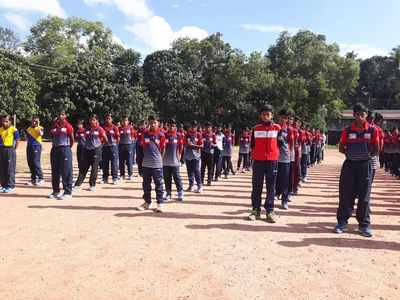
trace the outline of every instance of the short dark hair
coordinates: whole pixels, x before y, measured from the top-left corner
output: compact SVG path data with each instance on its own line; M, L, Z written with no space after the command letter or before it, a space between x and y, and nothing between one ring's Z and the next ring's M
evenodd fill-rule
M288 117L291 115L290 112L286 109L281 109L278 114L279 116L283 116Z
M206 127L211 127L212 126L211 122L205 122L204 125Z
M152 121L156 121L156 118L155 117L151 115L151 116L148 117L148 121L151 122Z
M368 110L364 104L360 103L356 103L353 107L353 113L366 112L368 112Z
M374 119L378 121L382 121L384 119L382 114L378 113L375 113Z
M167 124L174 125L176 125L176 120L174 118L170 118L167 122Z
M89 119L94 119L98 120L98 116L95 114L91 114Z
M269 104L267 104L263 105L260 109L260 113L265 112L272 112L274 111L273 106Z
M198 122L195 120L194 120L190 123L191 127L197 127L198 126Z

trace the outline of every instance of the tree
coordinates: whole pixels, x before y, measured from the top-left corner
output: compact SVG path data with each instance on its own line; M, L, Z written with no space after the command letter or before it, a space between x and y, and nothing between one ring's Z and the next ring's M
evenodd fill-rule
M0 26L0 49L3 49L12 51L16 51L19 43L19 40L16 34L11 30Z
M0 83L1 81L0 90L0 114L14 114L21 120L25 120L30 119L32 115L38 113L38 107L35 101L37 89L37 86L33 75L24 58L18 55L0 49Z

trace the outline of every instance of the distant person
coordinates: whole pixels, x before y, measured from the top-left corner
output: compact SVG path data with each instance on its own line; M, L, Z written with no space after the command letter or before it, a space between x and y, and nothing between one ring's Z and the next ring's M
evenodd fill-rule
M42 143L42 138L44 134L44 130L40 123L39 117L33 116L31 122L31 126L26 129L27 145L26 152L27 158L27 162L30 170L31 176L31 181L26 184L28 185L42 185L44 182L43 173L41 165Z

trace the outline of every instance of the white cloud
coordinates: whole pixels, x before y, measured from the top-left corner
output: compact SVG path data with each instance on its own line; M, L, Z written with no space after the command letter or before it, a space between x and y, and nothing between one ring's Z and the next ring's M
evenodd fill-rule
M23 16L16 14L9 13L4 15L5 19L10 23L16 27L19 31L23 31L27 29L28 27L28 23L26 19Z
M47 1L39 0L0 0L0 7L11 10L21 12L21 11L34 12L38 12L45 15L53 15L63 17L66 15L60 4L58 0L45 0Z
M365 44L339 44L340 50L341 50L341 54L344 55L349 52L353 52L357 54L359 58L363 59L371 57L377 55L381 56L385 56L389 55L389 51L387 49L379 48L375 48Z
M174 8L178 8L181 6L178 4L172 4L171 7Z
M131 32L135 35L136 39L145 44L149 49L154 50L160 50L169 48L174 40L176 39L185 37L192 38L202 39L208 36L208 33L204 30L198 27L192 26L186 26L175 32L167 21L163 18L159 16L154 16L149 19L142 22L137 22L132 25L126 27L127 30Z
M294 34L298 32L302 28L294 27L287 27L279 25L273 25L255 24L244 24L240 26L241 28L246 30L262 32L267 33L265 32L280 33L286 31L290 33L290 34Z
M122 47L126 49L127 48L128 48L123 42L120 38L115 35L112 36L112 41L117 44L122 46Z
M141 18L147 18L152 17L153 13L148 4L146 0L83 0L88 5L93 6L99 4L115 5L123 14L130 17Z

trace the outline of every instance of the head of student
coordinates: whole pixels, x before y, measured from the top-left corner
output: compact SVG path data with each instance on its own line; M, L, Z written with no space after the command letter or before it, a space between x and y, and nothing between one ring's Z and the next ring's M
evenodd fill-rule
M158 120L153 116L149 116L148 119L149 130L150 129L152 131L156 130L159 126Z
M94 114L90 116L89 120L90 126L94 128L95 127L97 127L99 123L98 124L98 119L97 115Z
M31 125L32 127L36 127L40 125L40 120L38 116L33 116L31 120Z
M198 126L198 122L195 120L193 120L190 125L190 128L189 129L193 131L196 131Z
M80 129L84 127L84 123L83 120L79 119L77 121L77 128Z
M111 114L106 114L105 117L105 124L108 125L112 125L113 119Z
M266 104L260 110L260 118L262 122L271 122L273 118L273 109L272 105Z
M210 122L206 122L204 125L205 130L209 133L213 132L212 131L212 124Z
M177 129L177 123L175 119L172 118L167 121L167 126L168 130L172 131L176 131Z
M375 113L374 119L374 123L377 125L381 125L382 124L384 119L382 114L378 113Z
M127 126L130 124L129 118L127 116L123 116L122 119L122 126L126 127Z
M9 128L11 125L11 117L9 115L5 115L1 117L1 126L5 129Z
M288 110L286 109L281 109L278 114L279 119L280 123L284 125L288 124L290 118L290 114Z
M60 122L62 124L66 121L67 115L66 117L66 112L64 111L60 111L60 113L58 115L58 120L57 118L58 122Z
M367 119L368 111L367 109L362 103L358 103L353 106L353 115L357 123L363 123L367 122L366 117Z

